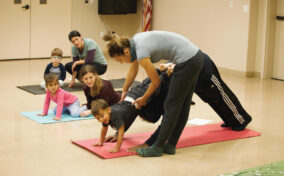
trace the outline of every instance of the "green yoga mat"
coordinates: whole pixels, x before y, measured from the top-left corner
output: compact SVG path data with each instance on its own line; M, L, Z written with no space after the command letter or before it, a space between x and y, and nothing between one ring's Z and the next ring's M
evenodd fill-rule
M261 166L244 170L231 173L227 174L222 174L218 176L284 176L284 161L280 161L278 162L277 162Z
M38 85L28 85L26 86L17 86L17 88L19 88L23 90L33 94L36 95L41 94L45 94L45 91ZM70 83L65 83L63 87L63 89L69 92L82 91L83 91L82 84L83 83L77 82L76 82L74 86L72 88L68 88L68 84ZM122 88L125 80L125 78L120 78L122 79L113 79L109 80L112 84L114 89L117 89ZM136 86L137 85L141 83L137 81L134 81L132 85L132 86Z

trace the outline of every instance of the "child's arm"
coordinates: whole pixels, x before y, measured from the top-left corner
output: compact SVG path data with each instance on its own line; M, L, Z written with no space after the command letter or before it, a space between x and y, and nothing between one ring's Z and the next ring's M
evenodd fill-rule
M117 144L116 145L114 149L110 150L111 153L115 153L119 151L121 147L123 139L124 133L124 125L122 125L118 130Z
M94 146L102 146L104 142L104 140L108 130L108 126L102 126L101 131L100 139L99 143L94 144Z
M49 107L50 103L50 99L47 91L46 94L44 106L43 113L39 114L36 115L40 116L44 116L48 114Z
M59 121L60 119L61 121L61 116L63 111L64 95L64 94L62 91L58 93L57 96L57 102L56 102L57 104L56 115L54 119L55 120ZM57 91L59 91L58 89Z

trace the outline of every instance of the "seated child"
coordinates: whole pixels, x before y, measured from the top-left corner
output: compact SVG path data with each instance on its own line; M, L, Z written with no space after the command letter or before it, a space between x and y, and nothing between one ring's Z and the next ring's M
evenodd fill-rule
M127 94L125 99L120 103L115 104L111 106L108 105L105 100L99 99L93 101L92 104L91 111L93 115L98 121L102 123L103 126L101 131L100 142L93 145L98 146L102 146L105 141L105 137L108 129L108 125L117 130L118 130L117 137L117 143L115 148L110 151L111 153L118 152L121 146L123 138L124 132L129 128L139 114L144 120L154 123L159 119L163 112L163 100L166 96L167 91L168 87L169 76L170 72L164 72L160 74L161 84L159 88L155 92L148 100L146 106L144 106L140 109L136 109L133 103L136 99L143 95L146 90L151 82L149 78L143 80L141 84L134 87L129 90Z
M51 57L51 63L49 63L46 67L44 74L44 79L46 75L46 74L50 73L54 73L58 75L59 80L58 80L60 87L63 87L64 81L66 77L66 71L64 65L60 63L63 53L61 49L57 48L56 48L52 50ZM42 89L46 89L46 82L44 81L43 80L40 84L40 86Z
M58 105L54 108L54 112L56 115L54 119L55 120L61 120L61 114L64 113L70 113L71 116L74 117L84 116L83 113L86 109L86 105L80 108L80 103L77 97L68 92L65 91L59 87L58 76L54 73L49 73L45 76L46 88L47 86L46 92L46 96L44 105L44 109L42 114L38 114L38 116L44 116L48 114L49 104L50 106L50 99Z

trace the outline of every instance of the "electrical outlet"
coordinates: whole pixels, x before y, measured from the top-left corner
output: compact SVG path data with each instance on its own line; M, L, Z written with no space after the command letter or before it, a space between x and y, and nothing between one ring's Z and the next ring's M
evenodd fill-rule
M243 5L243 12L246 13L249 11L249 6L247 5Z

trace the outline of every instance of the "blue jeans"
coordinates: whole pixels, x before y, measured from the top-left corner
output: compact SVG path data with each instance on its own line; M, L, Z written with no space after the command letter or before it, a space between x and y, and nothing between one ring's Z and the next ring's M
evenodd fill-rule
M73 104L69 104L71 105L65 107L64 105L62 113L69 114L73 117L80 117L80 113L83 111L87 110L87 108L88 107L84 106L80 108L80 104L79 100L76 100ZM56 105L53 110L54 114L56 114L57 106L58 105Z

